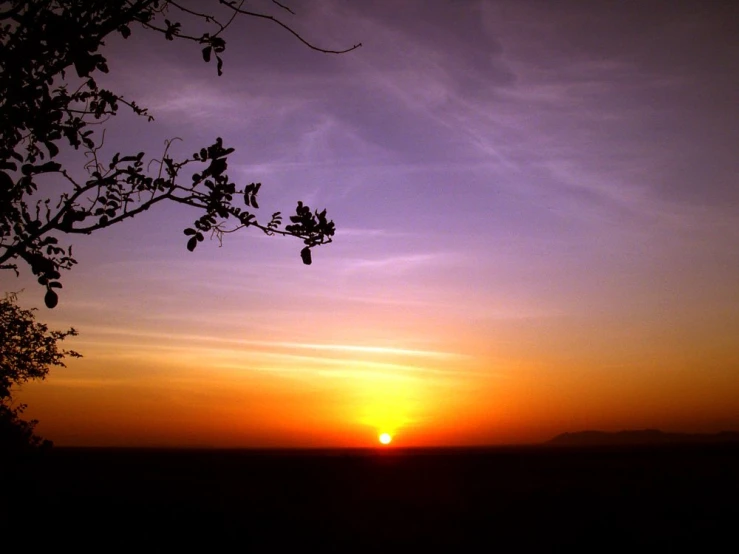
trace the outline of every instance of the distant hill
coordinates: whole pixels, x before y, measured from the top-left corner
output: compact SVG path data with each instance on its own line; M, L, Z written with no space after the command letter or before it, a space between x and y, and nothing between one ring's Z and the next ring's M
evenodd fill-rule
M563 433L550 440L545 444L556 445L578 445L582 446L599 445L648 445L653 444L716 443L739 442L739 432L728 431L712 434L669 433L651 429L643 430L627 430L616 432L607 432L591 430L571 433Z

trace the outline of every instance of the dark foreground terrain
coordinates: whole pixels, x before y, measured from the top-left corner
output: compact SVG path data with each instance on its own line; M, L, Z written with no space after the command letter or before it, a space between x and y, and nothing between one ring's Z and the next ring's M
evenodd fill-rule
M41 546L73 546L79 550L104 552L122 547L141 552L164 551L184 546L212 552L228 550L270 552L289 546L305 551L319 545L323 551L393 550L496 551L667 551L686 546L696 551L717 551L724 540L732 552L739 542L739 445L675 445L644 447L532 447L479 449L352 451L269 451L69 449L57 448L33 465L32 475L3 471L8 484L0 492L0 527L3 545L23 544L35 551Z

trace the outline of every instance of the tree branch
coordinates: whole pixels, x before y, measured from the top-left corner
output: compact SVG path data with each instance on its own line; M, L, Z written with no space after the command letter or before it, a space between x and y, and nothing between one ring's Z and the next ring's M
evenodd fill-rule
M362 43L358 43L349 48L341 50L334 50L326 49L316 46L305 39L296 31L289 26L273 16L266 14L244 10L234 5L234 3L228 0L219 0L220 3L227 6L235 12L240 14L268 20L278 25L292 34L301 42L310 49L323 53L330 54L342 54L350 52L362 46Z
M295 15L295 13L292 9L287 6L282 4L278 1L276 0L272 0L272 2L281 8L289 12L290 14Z

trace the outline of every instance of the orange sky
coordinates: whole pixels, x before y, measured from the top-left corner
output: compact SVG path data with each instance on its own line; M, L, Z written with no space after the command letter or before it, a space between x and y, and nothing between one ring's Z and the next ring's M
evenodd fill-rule
M282 294L280 281L240 295L227 276L214 277L229 293L197 292L206 277L197 266L179 273L191 283L168 295L164 286L153 296L154 282L168 283L169 270L142 267L134 283L107 282L106 287L87 288L82 281L66 293L64 306L38 315L75 323L81 334L69 343L86 356L52 372L47 382L25 386L22 398L30 403L29 415L41 420L39 431L62 445L296 446L374 446L380 431L394 434L394 445L498 444L542 441L566 430L658 427L665 430L710 431L736 427L739 386L733 367L738 348L725 328L738 322L732 313L715 313L712 318L674 320L666 327L660 319L632 321L622 316L549 315L516 317L514 313L486 319L464 316L475 302L445 307L433 302L404 305L400 299L384 298L345 305L327 290L295 308L292 294ZM296 267L291 280L312 283L318 273L330 280L332 262L327 259L322 266ZM327 258L340 262L341 254L327 254Z
M59 307L36 314L54 328L76 327L81 334L67 345L85 355L20 393L41 434L61 445L282 446L373 446L380 432L393 433L396 446L522 443L543 441L567 430L644 428L694 432L739 429L739 245L736 74L737 37L716 3L692 2L652 10L641 3L575 2L451 2L355 3L328 0L300 5L301 28L333 44L365 44L344 57L329 58L307 50L289 34L248 21L228 38L223 78L194 51L137 30L128 42L108 40L110 74L98 80L153 110L153 124L122 116L108 123L104 154L136 148L159 156L164 140L178 135L172 154L184 156L219 136L237 151L229 158L229 174L238 182L262 181L261 212L291 211L297 198L327 211L337 224L336 243L315 250L313 266L302 266L294 241L241 232L188 253L182 231L198 215L171 206L74 242L78 267L64 275ZM18 279L5 271L1 290L22 290L20 304L42 306L42 292L27 273Z

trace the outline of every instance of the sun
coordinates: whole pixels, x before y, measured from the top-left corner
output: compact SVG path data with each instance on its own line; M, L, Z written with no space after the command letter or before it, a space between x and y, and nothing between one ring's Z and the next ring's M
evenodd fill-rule
M379 435L379 440L381 444L388 445L392 440L392 436L387 433L383 433Z

